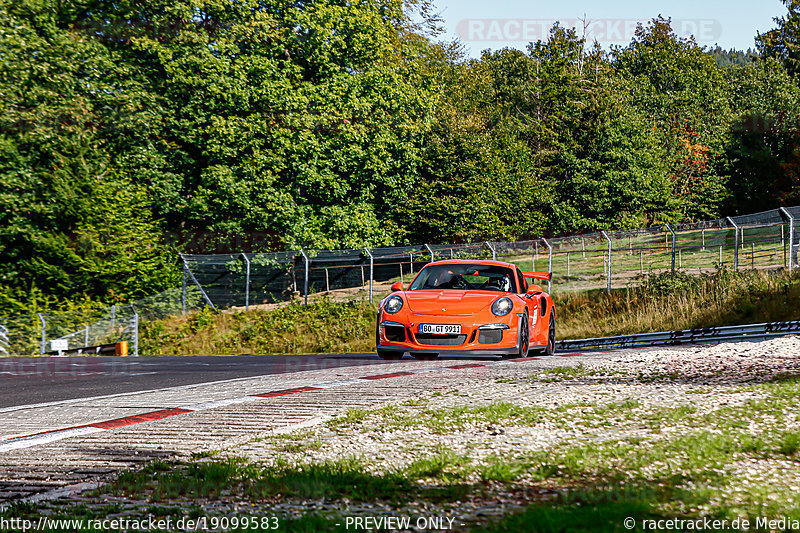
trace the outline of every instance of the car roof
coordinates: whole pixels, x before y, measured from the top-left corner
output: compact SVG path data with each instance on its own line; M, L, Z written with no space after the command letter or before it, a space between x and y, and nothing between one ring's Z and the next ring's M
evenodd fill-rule
M511 263L492 260L482 260L449 259L445 260L440 260L429 263L425 266L444 264L469 264L476 265L499 266L515 269L518 268L516 264Z

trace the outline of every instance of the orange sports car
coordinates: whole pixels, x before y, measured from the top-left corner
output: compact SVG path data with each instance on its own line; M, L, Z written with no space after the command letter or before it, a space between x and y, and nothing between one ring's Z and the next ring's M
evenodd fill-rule
M485 260L444 260L430 263L420 270L406 290L400 281L391 286L393 293L380 302L377 318L376 336L377 352L382 359L399 359L407 352L417 359L433 359L443 352L477 355L499 355L507 357L526 357L531 349L551 355L555 348L556 311L551 297L538 285L528 284L527 280L550 280L551 272L523 272L515 264Z

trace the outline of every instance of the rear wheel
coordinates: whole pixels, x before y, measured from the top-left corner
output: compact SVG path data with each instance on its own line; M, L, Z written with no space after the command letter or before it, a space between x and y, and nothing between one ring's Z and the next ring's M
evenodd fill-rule
M548 341L544 351L544 355L554 355L555 351L556 333L556 329L555 318L551 315L549 326L548 337Z
M381 359L388 360L398 360L402 359L404 352L399 352L387 350L382 350L378 349L377 354Z
M410 352L410 355L414 358L420 360L433 360L438 358L439 353L417 352Z

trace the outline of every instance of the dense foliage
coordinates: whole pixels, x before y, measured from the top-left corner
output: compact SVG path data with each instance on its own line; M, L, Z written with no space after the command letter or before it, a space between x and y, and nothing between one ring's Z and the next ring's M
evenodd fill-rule
M0 0L0 302L3 315L33 291L60 299L82 296L109 301L146 295L176 284L175 251L360 247L399 243L502 239L700 219L800 202L797 126L800 92L794 75L800 29L797 1L785 0L790 14L776 20L777 30L758 36L758 53L704 49L672 32L669 21L659 18L642 27L628 46L605 50L590 45L570 29L555 24L546 40L530 44L526 53L509 49L485 52L480 59L466 59L459 44L437 42L435 9L425 0L322 1L250 0L124 0L116 3L87 0Z

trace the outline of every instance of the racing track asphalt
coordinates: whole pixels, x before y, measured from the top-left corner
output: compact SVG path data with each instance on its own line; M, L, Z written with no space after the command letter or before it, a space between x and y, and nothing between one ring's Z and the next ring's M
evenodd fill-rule
M285 374L299 371L328 369L334 372L337 367L345 367L393 363L379 359L375 353L355 354L289 355L267 355L164 357L13 357L0 358L0 408L148 390L265 375ZM442 359L462 359L464 358L443 356Z

